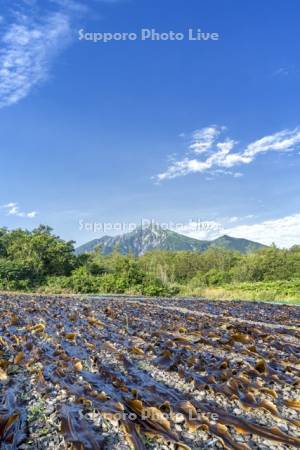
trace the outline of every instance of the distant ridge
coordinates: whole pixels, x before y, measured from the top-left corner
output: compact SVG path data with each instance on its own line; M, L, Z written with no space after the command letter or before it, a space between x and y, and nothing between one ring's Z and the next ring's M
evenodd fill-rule
M235 238L225 235L216 239L211 241L203 240L199 240L185 236L170 230L164 229L158 226L151 225L147 227L140 227L131 232L113 237L107 236L93 240L76 248L76 255L93 252L98 248L101 253L105 255L111 254L117 248L121 254L132 254L136 256L141 256L147 252L156 250L167 251L190 251L199 252L204 251L211 247L225 249L234 251L238 251L242 253L250 253L265 247L265 246L256 242L245 239Z

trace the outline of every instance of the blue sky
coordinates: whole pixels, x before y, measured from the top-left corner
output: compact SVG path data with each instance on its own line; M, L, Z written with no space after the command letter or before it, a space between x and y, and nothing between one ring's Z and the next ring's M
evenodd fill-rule
M4 0L0 7L0 124L1 141L0 216L2 226L34 228L40 223L50 224L58 235L81 243L99 236L102 232L92 233L90 224L138 223L144 218L171 224L182 224L181 231L194 237L211 238L224 233L284 246L300 243L300 100L299 23L300 5L298 0L283 0L242 2L238 0L163 0L86 1L76 0ZM79 39L80 28L87 33L137 33L136 41L93 42ZM139 34L144 27L167 33L171 30L185 34L182 41L142 41ZM217 41L189 41L188 29L220 34Z

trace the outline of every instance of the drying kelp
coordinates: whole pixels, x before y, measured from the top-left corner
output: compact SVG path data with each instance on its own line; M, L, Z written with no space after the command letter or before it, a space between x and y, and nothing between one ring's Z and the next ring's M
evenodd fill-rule
M2 449L68 449L160 448L181 449L223 448L240 450L266 448L275 449L300 448L300 331L298 327L299 309L292 307L254 304L252 310L249 304L185 300L172 302L164 300L113 298L75 299L55 297L2 296L0 302L0 441Z

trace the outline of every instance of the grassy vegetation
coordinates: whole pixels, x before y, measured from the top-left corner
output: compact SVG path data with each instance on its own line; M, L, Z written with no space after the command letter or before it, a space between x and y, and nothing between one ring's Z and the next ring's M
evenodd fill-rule
M259 301L274 302L300 305L300 285L299 280L292 280L288 281L260 282L227 284L219 287L208 287L191 290L184 287L181 292L181 295L188 296L204 297L213 300L236 300Z
M300 303L300 247L296 246L288 250L279 250L275 246L244 255L238 252L215 248L210 248L204 252L174 252L160 251L152 252L140 257L120 255L117 251L106 257L97 252L76 256L72 242L66 242L53 234L51 229L44 226L30 232L21 230L9 231L4 229L0 230L0 290L55 293L106 294L135 294L149 296L196 296L220 299L228 299L257 300Z

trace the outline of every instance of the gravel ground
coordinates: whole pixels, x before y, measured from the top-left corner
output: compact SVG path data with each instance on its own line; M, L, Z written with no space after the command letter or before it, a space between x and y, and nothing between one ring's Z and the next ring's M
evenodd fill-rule
M21 295L0 295L0 449L8 449L143 449L175 450L192 449L287 449L300 448L300 307L240 302L212 302L194 299L157 299L116 297L73 298Z

